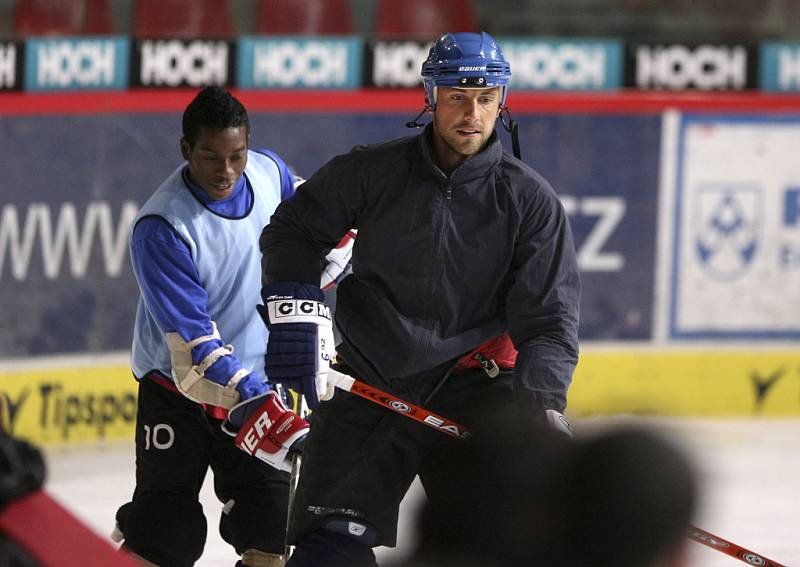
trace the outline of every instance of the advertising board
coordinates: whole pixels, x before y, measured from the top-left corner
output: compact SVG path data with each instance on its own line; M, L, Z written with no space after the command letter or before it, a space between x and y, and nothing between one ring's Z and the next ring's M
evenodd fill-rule
M669 234L669 336L673 338L697 338L766 340L773 339L797 339L800 335L800 170L795 153L800 141L800 116L684 114L680 116L676 132L675 181L669 188L673 205L667 209L674 215Z

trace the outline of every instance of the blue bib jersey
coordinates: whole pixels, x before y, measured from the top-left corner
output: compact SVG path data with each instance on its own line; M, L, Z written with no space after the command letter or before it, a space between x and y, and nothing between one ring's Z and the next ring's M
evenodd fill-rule
M188 166L184 165L174 171L140 209L131 229L130 250L134 271L141 293L136 316L132 349L132 369L137 380L154 371L172 380L170 354L165 337L166 333L175 332L187 343L198 337L212 334L212 320L216 323L221 338L200 343L191 350L195 365L213 350L227 344L233 345L233 354L220 358L204 372L206 378L223 385L242 368L252 375L246 379L244 397L256 395L268 390L264 376L264 359L267 341L267 328L257 315L256 306L261 300L261 256L257 244L259 236L278 204L293 194L293 176L284 162L269 150L248 151L247 167L230 197L221 201L212 200L188 179Z

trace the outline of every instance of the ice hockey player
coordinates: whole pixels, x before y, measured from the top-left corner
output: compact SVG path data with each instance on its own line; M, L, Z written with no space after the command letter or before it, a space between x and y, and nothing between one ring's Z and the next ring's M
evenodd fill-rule
M213 470L215 492L223 505L219 527L222 538L234 547L244 566L283 566L288 493L289 450L299 449L309 425L286 407L283 399L264 376L267 330L255 307L260 303L260 255L257 239L277 205L294 193L294 178L285 163L273 151L249 148L250 121L243 105L224 89L209 86L199 92L183 112L180 148L186 163L175 169L142 207L131 229L130 248L133 267L141 293L134 330L132 369L139 386L136 432L136 485L132 500L118 509L116 539L145 565L180 567L193 565L203 552L208 527L198 496L209 466ZM227 431L238 436L232 437L220 428L227 416Z
M485 481L472 477L471 467L452 461L453 444L460 442L361 398L341 392L332 397L327 384L328 360L318 355L317 343L329 325L313 265L353 226L360 232L353 253L353 273L340 282L335 319L342 338L337 347L342 371L470 427L481 414L521 407L526 418L548 422L568 433L566 395L578 357L577 335L580 285L573 240L567 217L553 188L533 169L503 150L494 125L504 109L511 70L495 40L487 33L447 33L436 39L422 68L427 110L433 118L420 134L353 150L330 161L308 180L294 198L280 204L261 237L264 285L261 291L270 331L267 360L267 375L303 393L314 410L288 538L296 547L288 566L375 566L374 545L395 545L399 503L417 474L431 500L443 489L461 487L465 500ZM281 310L301 302L320 302L303 317L281 317Z

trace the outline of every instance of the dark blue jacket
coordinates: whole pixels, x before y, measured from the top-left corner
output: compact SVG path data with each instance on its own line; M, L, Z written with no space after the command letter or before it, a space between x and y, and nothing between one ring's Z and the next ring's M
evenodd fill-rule
M265 281L319 282L319 260L352 226L359 230L353 254L353 274L339 283L335 319L343 340L340 352L357 354L362 363L353 365L367 382L391 383L396 394L419 400L417 375L454 360L490 339L508 330L518 351L515 389L520 396L562 411L578 356L577 336L580 284L573 240L567 217L555 191L536 171L504 151L495 132L482 152L463 162L448 178L436 164L429 125L422 134L355 149L328 162L289 199L279 206L261 237Z

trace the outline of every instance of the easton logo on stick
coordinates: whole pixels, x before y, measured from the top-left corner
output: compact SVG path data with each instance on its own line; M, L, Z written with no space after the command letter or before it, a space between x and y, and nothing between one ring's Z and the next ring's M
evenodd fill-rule
M422 420L427 424L451 435L458 438L465 439L470 438L470 433L459 426L451 422L449 423L445 422L444 420L433 415L428 415Z
M412 411L412 410L408 405L401 401L392 400L388 402L391 409L398 412L404 413L408 413Z
M743 561L751 565L760 566L765 566L766 564L765 560L759 556L755 554L750 553L746 553L742 555Z

